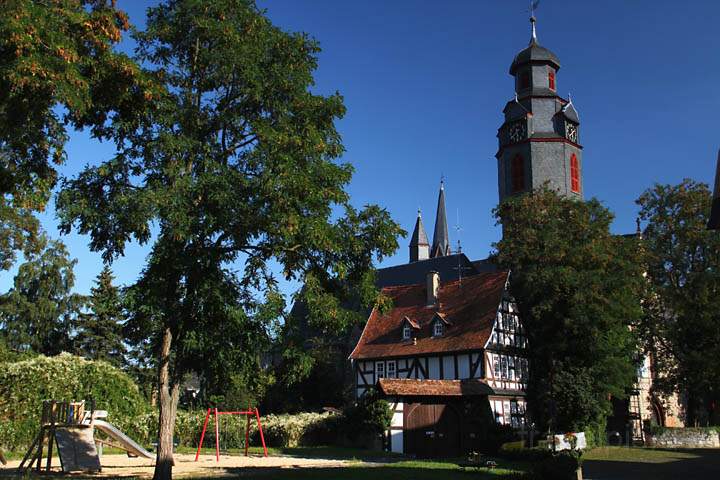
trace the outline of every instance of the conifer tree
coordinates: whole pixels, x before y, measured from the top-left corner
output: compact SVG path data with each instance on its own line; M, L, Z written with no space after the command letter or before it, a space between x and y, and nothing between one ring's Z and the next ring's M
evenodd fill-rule
M122 301L119 288L113 285L113 276L109 266L105 266L96 279L96 285L92 288L87 304L88 311L79 316L75 341L76 348L81 355L93 360L105 360L120 368L124 362L125 347L123 343L122 326L124 319Z

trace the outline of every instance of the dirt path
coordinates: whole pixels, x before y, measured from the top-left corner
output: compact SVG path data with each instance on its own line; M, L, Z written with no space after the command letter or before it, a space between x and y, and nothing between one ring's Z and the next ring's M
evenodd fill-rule
M214 456L202 455L196 463L194 454L176 454L173 475L185 477L208 477L237 476L239 468L250 467L255 469L268 468L335 468L347 466L351 462L343 460L335 460L279 456L264 457L260 456L237 456L221 455L218 463ZM101 459L102 471L96 476L109 477L152 477L153 472L154 460L139 458L130 458L125 455L103 455ZM5 473L18 467L19 461L10 461L3 469ZM53 459L54 470L59 471L59 459Z

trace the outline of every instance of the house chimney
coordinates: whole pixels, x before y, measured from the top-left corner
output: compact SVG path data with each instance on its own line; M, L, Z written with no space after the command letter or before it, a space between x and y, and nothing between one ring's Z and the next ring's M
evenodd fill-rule
M426 281L427 299L427 306L437 305L438 300L438 295L440 284L440 277L438 272L434 271L431 271L427 273Z

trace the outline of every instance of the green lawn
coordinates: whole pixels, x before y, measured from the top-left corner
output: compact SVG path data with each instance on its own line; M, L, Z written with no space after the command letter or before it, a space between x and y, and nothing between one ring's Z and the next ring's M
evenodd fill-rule
M627 462L654 463L664 463L682 460L696 459L701 456L697 453L692 451L633 447L610 447L599 447L587 452L583 456L583 460Z

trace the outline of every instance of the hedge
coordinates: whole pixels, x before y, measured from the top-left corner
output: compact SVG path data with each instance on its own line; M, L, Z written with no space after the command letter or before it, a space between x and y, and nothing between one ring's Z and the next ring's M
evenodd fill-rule
M42 399L79 400L94 398L97 409L108 410L108 420L142 445L148 446L157 440L158 411L150 406L130 377L120 370L103 361L92 361L65 353L54 357L38 356L25 361L0 363L0 448L9 451L23 451L30 445L38 431ZM367 426L355 424L354 414L349 417L333 413L300 413L261 416L266 445L276 447L287 447L336 444ZM193 447L198 445L206 410L187 411L179 410L176 417L175 440L179 445ZM246 417L223 415L219 418L220 443L221 449L240 448L244 446ZM261 445L255 418L251 417L251 445ZM214 447L214 423L209 423L204 445Z
M48 399L75 401L94 398L97 409L107 410L111 421L127 431L132 436L145 436L145 428L136 420L141 420L150 409L131 377L104 361L91 361L65 353L53 357L39 356L19 362L0 364L0 444L4 449L13 450L26 448L38 432L42 401Z

